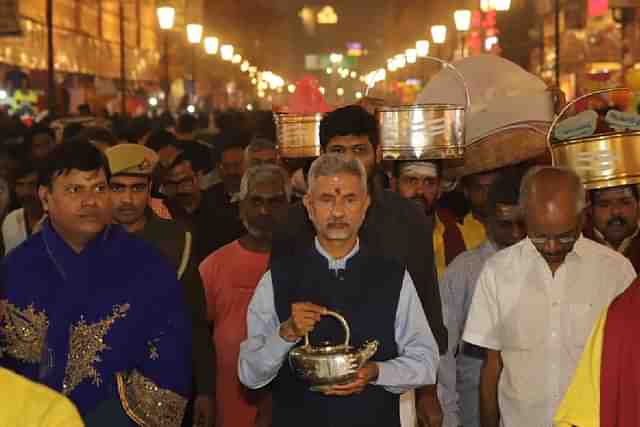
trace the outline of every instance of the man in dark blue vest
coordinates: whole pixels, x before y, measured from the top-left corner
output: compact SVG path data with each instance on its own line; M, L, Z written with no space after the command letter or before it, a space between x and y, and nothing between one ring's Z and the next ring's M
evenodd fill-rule
M274 261L259 283L248 310L248 339L240 346L239 375L243 384L254 389L270 384L273 392L273 427L297 426L303 423L308 427L400 427L399 394L408 390L435 383L439 351L411 278L405 267L396 261L373 253L357 237L371 200L368 193L367 174L360 161L335 154L326 154L316 160L309 171L309 190L303 202L316 231L315 243L307 250ZM309 391L309 385L296 377L285 361L289 352L309 332L312 342L339 341L343 337L339 324L328 319L319 322L328 309L342 314L351 326L353 345L357 347L370 338L381 342L377 353L361 368L352 382L336 386L322 393Z

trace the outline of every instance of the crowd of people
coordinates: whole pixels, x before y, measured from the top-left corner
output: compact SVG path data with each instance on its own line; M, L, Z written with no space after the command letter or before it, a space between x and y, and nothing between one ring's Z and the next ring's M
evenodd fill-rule
M0 149L0 211L2 215L3 260L0 269L0 387L6 397L0 400L0 426L138 426L275 427L305 425L312 427L450 427L638 425L635 341L626 321L635 322L636 271L640 266L640 198L637 186L626 184L586 191L576 170L552 165L544 153L462 170L453 185L445 162L437 159L389 160L381 157L380 125L364 100L361 104L340 107L324 115L319 130L321 155L315 159L286 159L279 149L270 115L245 113L220 116L214 131L194 115L134 119L110 128L71 123L59 135L45 122L12 134ZM343 337L340 324L324 317L334 311L347 318L354 347L375 338L378 351L347 381L314 391L288 366L287 355L306 341L338 343ZM463 66L459 67L473 93L498 95L484 100L480 126L467 123L468 139L476 129L485 143L509 123L552 121L554 111L517 111L510 108L549 94L532 76L524 76L537 91L508 85L525 80L496 77L498 84ZM424 96L454 96L435 80ZM621 417L625 423L599 423Z

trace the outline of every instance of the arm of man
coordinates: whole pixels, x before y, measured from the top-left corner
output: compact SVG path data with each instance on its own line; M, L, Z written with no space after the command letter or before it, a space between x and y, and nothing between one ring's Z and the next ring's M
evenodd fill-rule
M153 286L141 286L145 293L139 297L144 301L154 301L151 305L147 304L144 320L148 323L149 332L147 337L148 354L143 354L130 371L117 373L117 387L122 406L130 418L140 425L162 425L168 427L180 427L188 398L192 390L192 327L188 309L184 300L184 292L176 277L175 270L160 259L158 263L149 263L148 267L140 272L140 284L153 284Z
M199 425L208 426L213 424L214 418L215 356L215 352L208 321L207 314L206 299L201 276L192 257L182 279L186 302L190 310L192 323L193 355L193 364L196 398L194 406L194 419L200 420Z
M400 394L418 387L435 384L436 380L436 373L439 359L438 348L428 323L414 285L409 273L405 272L395 319L395 337L398 350L398 357L388 361L367 363L360 371L357 379L349 384L336 386L327 394L340 395L348 395L360 392L369 383L384 387L388 392Z
M482 427L497 427L500 419L498 400L498 383L502 368L502 362L500 351L502 347L500 339L500 323L498 303L496 295L496 280L492 263L490 259L481 272L473 298L463 337L465 341L487 349L487 355L481 371L480 399L481 421Z
M304 331L297 330L293 327L291 319L281 324L275 308L273 285L270 270L262 278L257 287L248 309L247 316L248 338L241 344L238 365L239 380L246 386L252 389L258 389L268 384L277 376L278 372L292 347L298 342L299 338L312 329L313 325ZM309 322L313 318L313 324L320 319L320 313L316 316L309 316Z
M500 352L492 350L488 350L481 370L480 385L480 403L481 423L482 427L499 427L499 420L500 420L497 390L499 378L502 370L502 362Z

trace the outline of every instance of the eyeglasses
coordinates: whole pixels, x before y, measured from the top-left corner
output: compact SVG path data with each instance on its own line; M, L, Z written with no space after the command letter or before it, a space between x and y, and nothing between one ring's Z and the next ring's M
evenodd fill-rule
M574 235L568 237L567 235L558 237L552 236L539 237L533 236L529 236L529 238L533 244L535 246L540 248L545 246L547 242L552 241L557 241L560 245L565 246L573 245L579 238L575 235L575 231L573 231Z

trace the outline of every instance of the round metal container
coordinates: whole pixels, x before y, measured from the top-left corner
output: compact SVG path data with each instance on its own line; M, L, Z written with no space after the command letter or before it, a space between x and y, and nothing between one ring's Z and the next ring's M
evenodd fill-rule
M640 130L634 120L640 121L640 115L635 114L634 95L629 89L619 88L595 92L576 99L563 110L553 124L547 136L547 141L550 146L554 165L570 168L578 174L587 190L599 189L624 185L640 184ZM628 116L630 129L625 129L625 124L610 120L608 114L612 109ZM570 131L564 139L559 139L562 133L555 130L563 124L569 123L578 136L572 138ZM586 113L587 119L591 113L592 121L575 119L582 113L584 118Z
M440 104L424 104L389 106L380 107L377 111L377 116L379 123L381 155L383 160L416 160L439 159L459 159L464 157L465 151L465 113L470 103L470 97L468 88L461 73L451 64L438 58L432 57L426 57L423 59L436 62L445 68L453 71L460 81L465 93L466 105Z
M321 149L319 133L320 125L323 115L322 113L308 114L284 113L274 113L274 118L276 126L279 154L284 158L311 158L319 156Z
M380 129L380 142L383 160L412 160L435 159L451 159L462 158L464 154L465 128L465 110L463 106L436 104L389 106L378 109L377 113Z

